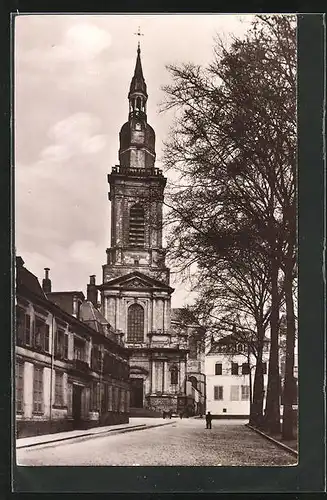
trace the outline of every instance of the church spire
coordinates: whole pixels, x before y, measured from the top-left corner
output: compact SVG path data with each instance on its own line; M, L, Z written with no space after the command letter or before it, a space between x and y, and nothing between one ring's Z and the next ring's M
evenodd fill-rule
M130 98L130 95L135 93L135 92L144 94L145 97L147 97L147 89L143 74L142 66L141 61L141 55L140 57L141 51L140 46L138 45L136 62L135 67L134 74L131 82L129 96Z
M140 43L138 42L137 54L134 72L130 86L128 97L129 101L129 120L135 118L142 119L146 121L146 104L148 96L147 93L147 88L143 74L141 59L141 54ZM141 37L140 28L136 34Z
M155 133L153 129L147 122L147 111L146 107L148 98L146 85L143 73L141 59L141 50L138 45L135 67L128 95L129 105L129 110L128 121L121 127L120 136L119 161L123 167L143 169L148 171L154 168L155 158Z

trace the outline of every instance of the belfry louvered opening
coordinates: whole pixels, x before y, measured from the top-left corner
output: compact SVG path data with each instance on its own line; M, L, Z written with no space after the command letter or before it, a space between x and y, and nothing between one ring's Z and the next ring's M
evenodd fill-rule
M129 227L129 244L132 246L144 246L145 240L145 225L144 208L139 204L135 204L130 208Z

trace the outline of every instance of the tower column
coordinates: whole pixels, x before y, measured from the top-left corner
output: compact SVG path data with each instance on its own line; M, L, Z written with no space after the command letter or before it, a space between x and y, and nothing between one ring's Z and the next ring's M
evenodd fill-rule
M153 297L151 297L150 300L149 309L150 319L149 332L152 332L154 330L153 325Z
M184 393L184 386L186 371L186 361L182 361L179 365L180 370L179 371L179 391L182 393Z
M164 392L167 393L169 392L169 377L168 362L166 361L164 361Z

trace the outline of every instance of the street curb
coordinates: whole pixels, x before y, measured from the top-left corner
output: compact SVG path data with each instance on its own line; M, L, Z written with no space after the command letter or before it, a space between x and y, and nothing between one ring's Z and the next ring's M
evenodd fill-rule
M175 422L167 422L169 423L155 424L151 425L141 424L130 427L128 427L117 429L111 429L100 432L94 433L91 432L79 435L65 437L54 440L50 440L41 442L28 444L26 445L16 446L16 449L22 449L52 444L75 439L77 440L86 438L90 438L102 437L107 434L118 434L125 433L153 428L172 424Z
M298 452L295 450L275 439L258 429L254 427L249 424L245 424L245 426L259 434L268 440L272 442L281 448L282 448L290 453L294 456L298 457Z
M118 429L110 429L95 433L94 432L90 432L83 434L71 436L64 437L52 440L45 441L34 443L32 443L24 445L16 446L16 449L28 448L30 447L37 446L41 446L41 445L54 443L68 440L81 438L101 435L113 432L120 432L128 430L137 430L140 428L146 428L146 424L140 424L132 427L126 427Z
M173 421L172 422L168 422L160 424L155 424L147 426L145 423L145 429L147 429L152 428L165 426L174 424L175 423L177 422ZM135 429L138 430L143 430L144 428L142 429Z

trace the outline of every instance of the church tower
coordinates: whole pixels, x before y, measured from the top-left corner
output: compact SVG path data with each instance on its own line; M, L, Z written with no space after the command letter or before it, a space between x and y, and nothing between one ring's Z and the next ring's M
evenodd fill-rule
M105 317L114 328L130 352L131 414L140 414L140 408L155 411L177 411L185 398L185 387L187 344L187 335L183 332L176 332L171 330L171 295L174 289L170 287L170 275L165 263L165 250L162 245L162 212L166 179L161 170L155 167L155 133L147 120L147 88L142 70L140 45L138 46L135 68L128 94L129 111L128 120L120 129L119 165L114 166L108 177L110 187L109 198L111 205L111 246L107 250L107 262L103 267L103 282L100 286L102 307Z

